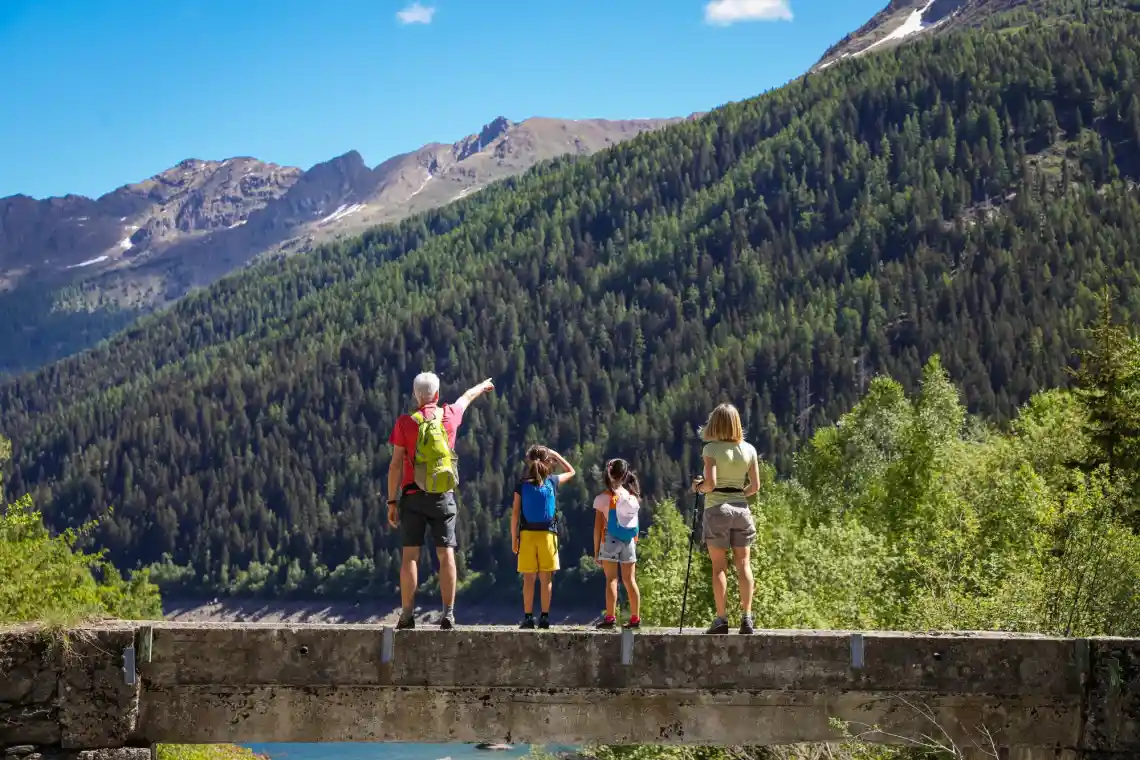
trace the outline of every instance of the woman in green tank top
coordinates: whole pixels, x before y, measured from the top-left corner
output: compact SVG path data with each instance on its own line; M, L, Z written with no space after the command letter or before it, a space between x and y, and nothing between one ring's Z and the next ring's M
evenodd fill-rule
M737 570L742 610L741 634L752 634L754 627L751 612L754 583L750 560L750 548L756 536L756 529L748 501L759 489L759 469L757 452L752 445L743 440L743 430L738 410L732 404L722 404L713 411L700 433L706 443L702 452L704 476L694 484L694 492L706 494L703 521L703 532L712 564L712 581L717 617L706 633L726 635L729 631L726 610L728 552L731 548L733 562Z

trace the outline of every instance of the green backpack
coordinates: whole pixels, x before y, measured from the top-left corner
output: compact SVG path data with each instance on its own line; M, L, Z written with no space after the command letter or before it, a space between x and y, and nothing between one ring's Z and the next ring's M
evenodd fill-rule
M426 420L421 410L411 415L418 426L418 434L414 460L414 475L417 486L427 493L440 494L454 490L458 482L458 476L455 455L448 442L447 434L442 423L442 410L437 409L434 418Z

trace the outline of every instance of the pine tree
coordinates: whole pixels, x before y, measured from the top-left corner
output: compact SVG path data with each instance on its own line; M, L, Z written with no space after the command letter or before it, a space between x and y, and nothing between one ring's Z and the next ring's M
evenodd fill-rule
M1133 478L1140 477L1140 343L1126 325L1115 323L1113 316L1114 299L1106 287L1099 298L1099 318L1097 324L1088 330L1090 347L1076 351L1080 364L1075 370L1070 370L1075 380L1075 393L1087 410L1088 417L1087 430L1096 449L1085 465L1091 469L1106 463L1112 470Z

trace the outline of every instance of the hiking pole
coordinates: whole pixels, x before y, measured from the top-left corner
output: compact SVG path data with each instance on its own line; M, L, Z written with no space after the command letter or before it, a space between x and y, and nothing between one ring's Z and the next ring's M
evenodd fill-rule
M697 526L698 515L703 511L704 501L704 493L699 493L695 496L693 522L691 526L688 553L687 565L683 590L683 599L678 633L682 633L683 629L685 616L693 550ZM703 477L698 477L695 482L700 483L704 481Z

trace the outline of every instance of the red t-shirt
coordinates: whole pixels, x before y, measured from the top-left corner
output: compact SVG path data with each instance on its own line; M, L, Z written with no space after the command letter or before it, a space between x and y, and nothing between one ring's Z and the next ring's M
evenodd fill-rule
M397 420L389 439L390 444L405 448L405 455L403 473L400 486L401 490L414 482L414 462L418 430L418 425L410 414L403 414ZM441 407L435 404L429 404L419 409L427 419L432 419L442 409L442 424L447 435L449 444L454 450L457 434L467 405L465 399L461 398L453 404L445 404Z

